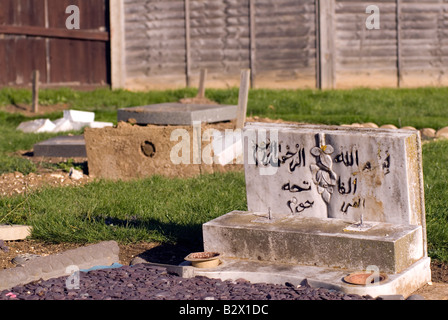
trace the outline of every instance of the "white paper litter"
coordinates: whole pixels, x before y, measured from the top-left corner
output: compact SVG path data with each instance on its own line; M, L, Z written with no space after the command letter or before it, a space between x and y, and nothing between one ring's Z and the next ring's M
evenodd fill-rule
M232 163L242 163L243 152L243 148L241 136L241 132L226 131L225 133L220 131L216 130L213 135L213 141L212 145L215 156L215 162L222 165L226 165Z
M63 118L52 121L48 119L38 119L30 121L22 122L16 129L28 133L34 133L49 132L54 133L70 131L76 131L80 130L85 127L96 128L112 127L114 123L106 122L100 122L94 121L95 115L93 112L89 112L73 110L64 110L63 114Z

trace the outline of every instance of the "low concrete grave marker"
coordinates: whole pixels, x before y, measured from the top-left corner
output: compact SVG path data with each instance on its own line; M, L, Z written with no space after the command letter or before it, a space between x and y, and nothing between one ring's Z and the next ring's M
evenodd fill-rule
M232 120L236 118L237 110L237 105L199 104L186 104L175 102L165 103L143 106L119 109L117 113L117 120L126 122L135 120L136 124L144 125L148 124L163 125L191 125L195 122L212 123Z

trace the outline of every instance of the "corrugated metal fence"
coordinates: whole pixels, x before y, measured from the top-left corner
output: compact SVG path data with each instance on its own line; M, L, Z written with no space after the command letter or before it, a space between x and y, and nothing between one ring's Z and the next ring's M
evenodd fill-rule
M241 69L251 68L252 86L260 88L326 88L444 86L448 85L448 0L377 0L372 1L350 0L0 0L0 85L30 85L32 70L39 70L41 82L47 85L109 85L131 89L171 88L198 85L200 69L208 69L206 87L230 87L239 85ZM68 16L65 11L68 5L78 5L81 16L81 30L67 30L65 24ZM373 14L366 9L372 4L378 8L379 29L368 28L366 22Z
M447 84L448 32L448 0L388 0L372 1L338 0L129 0L124 0L125 22L126 86L133 89L176 87L188 85L196 86L201 68L208 69L207 87L238 86L241 68L252 69L252 86L257 87L280 88L342 88L363 86L372 87L438 86ZM380 29L370 29L366 28L366 20L372 14L365 11L372 4L379 8Z

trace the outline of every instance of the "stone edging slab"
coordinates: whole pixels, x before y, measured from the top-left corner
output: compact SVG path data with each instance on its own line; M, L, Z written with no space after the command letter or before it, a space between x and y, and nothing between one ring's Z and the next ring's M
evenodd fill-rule
M28 262L22 267L18 267L0 270L0 290L5 290L10 289L15 286L22 285L42 279L46 280L63 276L69 276L73 270L67 271L69 266L75 266L80 269L88 269L99 265L108 266L119 262L119 247L116 241L105 241L96 244L65 251L65 252L34 259Z

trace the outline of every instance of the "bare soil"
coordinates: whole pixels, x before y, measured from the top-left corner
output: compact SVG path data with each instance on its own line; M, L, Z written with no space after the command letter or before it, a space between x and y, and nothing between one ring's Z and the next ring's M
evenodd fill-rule
M219 172L237 170L243 170L243 164L229 164L224 166L214 162L209 164L204 160L204 155L213 157L210 139L205 139L205 132L210 129L216 129L221 131L234 128L234 124L229 122L214 124L205 124L201 126L201 132L199 138L203 137L198 153L202 161L196 161L193 140L195 136L193 126L163 126L155 125L139 126L123 122L119 122L117 126L98 129L86 128L84 134L89 164L89 173L92 177L116 180L128 180L158 174L169 177L190 177L205 173ZM190 164L185 164L183 159L181 163L174 163L172 159L173 151L178 150L177 155L179 162L184 153L179 147L182 141L182 146L188 143L187 149L193 149L188 159ZM176 141L172 141L172 134L177 130L179 134L188 133L188 135L176 137ZM146 146L151 146L151 152L147 152Z

